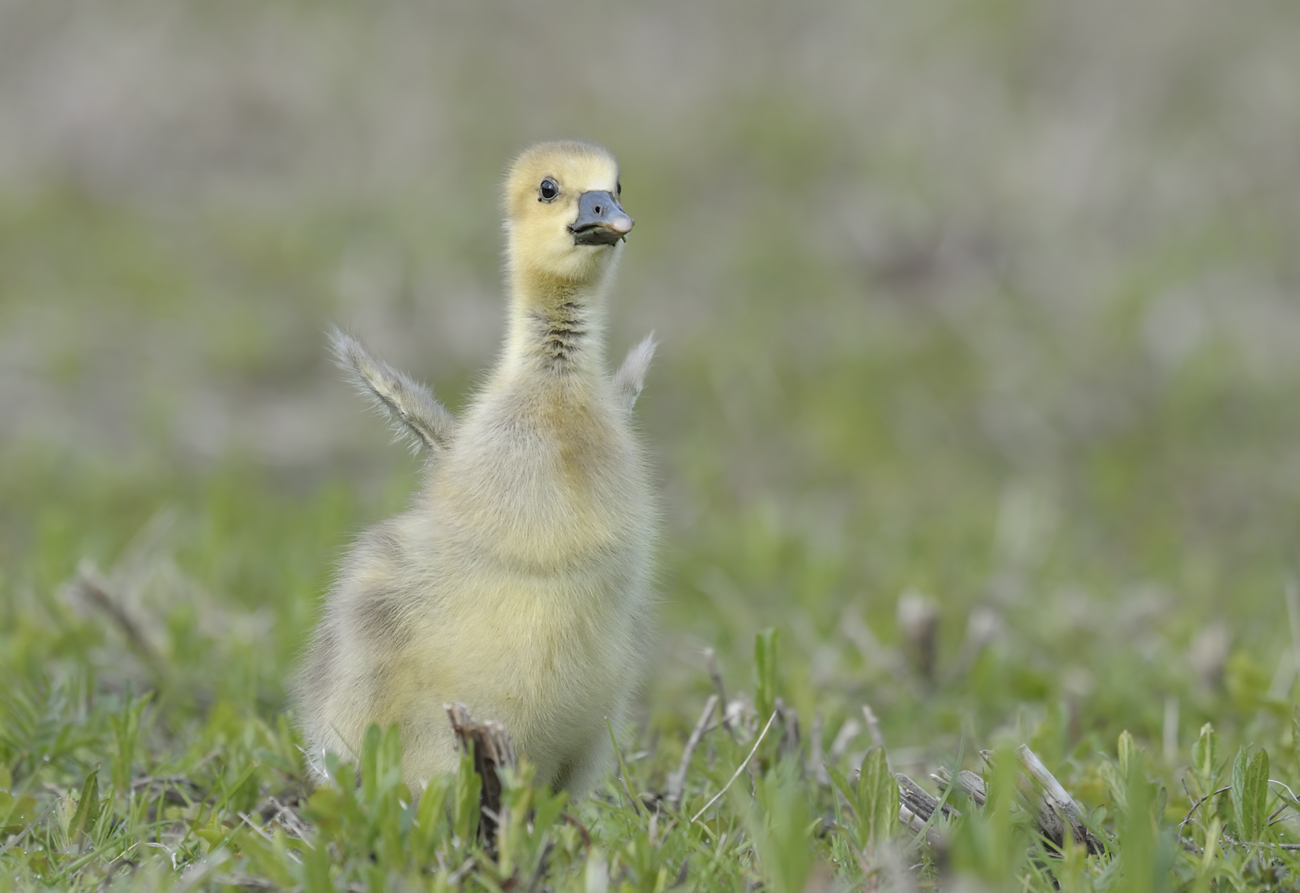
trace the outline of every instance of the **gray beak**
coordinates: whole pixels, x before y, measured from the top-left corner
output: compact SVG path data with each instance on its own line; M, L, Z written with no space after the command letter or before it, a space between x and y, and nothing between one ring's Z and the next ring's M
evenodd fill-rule
M576 244L593 245L612 245L624 237L633 227L634 221L622 208L616 198L609 192L594 191L582 193L579 197L579 213L577 219L568 226Z

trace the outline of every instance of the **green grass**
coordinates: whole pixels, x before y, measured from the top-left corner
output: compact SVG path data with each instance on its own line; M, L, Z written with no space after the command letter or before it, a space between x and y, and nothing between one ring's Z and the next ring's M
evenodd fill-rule
M58 18L33 0L8 18L0 129L22 137L0 161L0 893L10 889L731 890L931 889L1113 891L1300 889L1297 700L1296 542L1300 542L1300 324L1294 153L1296 17L1282 3L1223 14L1210 4L1171 14L964 0L943 7L830 4L826 14L655 11L564 2L527 20L396 2L382 16L345 5L160 9L152 0ZM397 780L394 741L375 729L355 777L310 791L284 692L338 555L357 531L404 506L417 469L330 368L322 333L343 323L458 408L496 349L500 312L495 177L520 144L568 133L608 142L621 156L627 208L637 219L611 308L612 355L655 328L663 345L637 412L662 486L659 636L636 717L617 734L623 768L577 805L508 777L503 835L494 854L473 843L474 777L438 780L416 806ZM872 707L893 769L925 784L939 767L983 772L990 801L932 829L938 850L892 819L894 785L861 720ZM1020 799L1014 747L1027 743L1085 809L1105 852L1043 846ZM742 711L739 729L708 731L690 763L680 809L660 800L713 686L706 648ZM938 610L933 663L927 666L899 614L902 601ZM811 762L815 727L825 749L850 722L857 727L824 777ZM568 45L580 39L625 66L619 78ZM787 718L754 743L779 700Z
M737 491L706 443L726 433L696 418L679 449L699 451L677 471L713 504L690 543L673 533L664 552L663 659L639 723L620 733L628 789L637 796L662 794L710 685L698 644L717 648L729 691L750 706L738 741L715 729L694 756L680 811L631 804L614 775L589 801L571 807L519 780L508 785L509 821L495 856L469 842L475 804L469 775L439 783L415 806L393 772L393 742L369 741L355 792L349 775L309 796L282 687L310 624L333 557L359 525L402 505L405 474L365 498L342 480L297 487L245 462L197 473L16 452L0 479L4 515L3 696L0 701L4 884L12 888L295 886L305 890L440 888L457 871L461 883L483 889L527 889L532 880L560 889L664 889L681 878L687 888L796 890L836 882L893 884L906 873L974 878L993 888L1094 890L1257 889L1270 878L1287 890L1300 869L1294 854L1273 845L1297 840L1285 789L1259 780L1297 781L1294 673L1273 664L1288 651L1284 530L1197 531L1190 518L1151 506L1131 487L1138 478L1159 491L1161 465L1224 461L1203 408L1184 409L1183 438L1159 430L1096 447L1097 478L1055 480L1061 495L1028 484L999 488L994 458L940 443L907 452L865 428L853 452L853 416L810 385L824 370L787 370L791 400L827 428L826 442L790 448L846 452L835 467L875 499L848 506L821 480L827 466L791 469L786 498ZM825 742L867 702L879 713L895 767L921 779L930 766L980 768L977 750L1028 742L1087 809L1111 848L1102 856L1044 851L1016 799L1014 775L990 772L991 803L946 829L947 851L936 855L895 822L881 822L880 772L854 776L870 738L859 732L825 786L807 766L810 722L819 713ZM942 595L938 666L931 680L911 661L889 597L908 585ZM804 734L798 754L778 754L779 725L719 804L690 821L736 772L776 697L797 709ZM147 656L71 585L81 564L136 618L154 653ZM1215 616L1234 634L1226 664L1199 680L1187 644ZM1001 618L981 648L963 652L963 620L976 604ZM1231 585L1236 604L1261 605L1261 614L1216 612L1217 593ZM1222 787L1181 831L1202 853L1178 845L1179 825L1197 799ZM881 655L857 648L863 622L879 635ZM782 631L753 650L755 629L771 622ZM1205 535L1200 552L1178 546Z

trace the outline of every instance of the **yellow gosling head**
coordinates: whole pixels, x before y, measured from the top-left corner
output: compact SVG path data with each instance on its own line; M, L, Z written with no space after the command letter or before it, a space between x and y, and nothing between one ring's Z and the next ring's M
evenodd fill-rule
M619 167L612 154L599 146L573 141L539 143L522 153L513 164L505 184L505 217L509 242L508 263L514 276L543 281L554 280L580 286L598 280L615 253L615 247L633 227L633 220L620 205Z

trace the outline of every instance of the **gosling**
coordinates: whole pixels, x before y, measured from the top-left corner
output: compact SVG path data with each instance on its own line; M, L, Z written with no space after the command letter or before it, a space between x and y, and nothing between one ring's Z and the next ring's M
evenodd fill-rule
M487 385L457 419L420 386L372 357L354 340L336 331L333 348L358 382L428 456L423 485L408 511L367 531L345 555L294 687L297 715L309 746L308 762L315 777L325 779L324 754L355 760L368 724L400 728L404 779L416 795L431 777L455 771L460 756L443 705L463 701L476 719L498 720L536 770L535 781L580 798L595 784L613 756L608 726L618 729L642 669L651 622L651 555L657 521L645 465L630 419L655 349L653 335L639 344L611 378L605 369L606 296L633 219L622 209L618 163L606 149L580 142L551 142L531 147L516 160L505 182L504 200L509 307L505 345Z

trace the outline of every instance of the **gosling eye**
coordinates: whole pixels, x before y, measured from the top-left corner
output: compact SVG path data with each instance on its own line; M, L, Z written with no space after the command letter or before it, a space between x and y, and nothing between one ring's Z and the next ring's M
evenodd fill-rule
M547 177L541 181L539 192L539 201L546 202L551 202L559 195L560 191L559 185L553 178Z
M616 197L621 198L621 180L616 183Z

